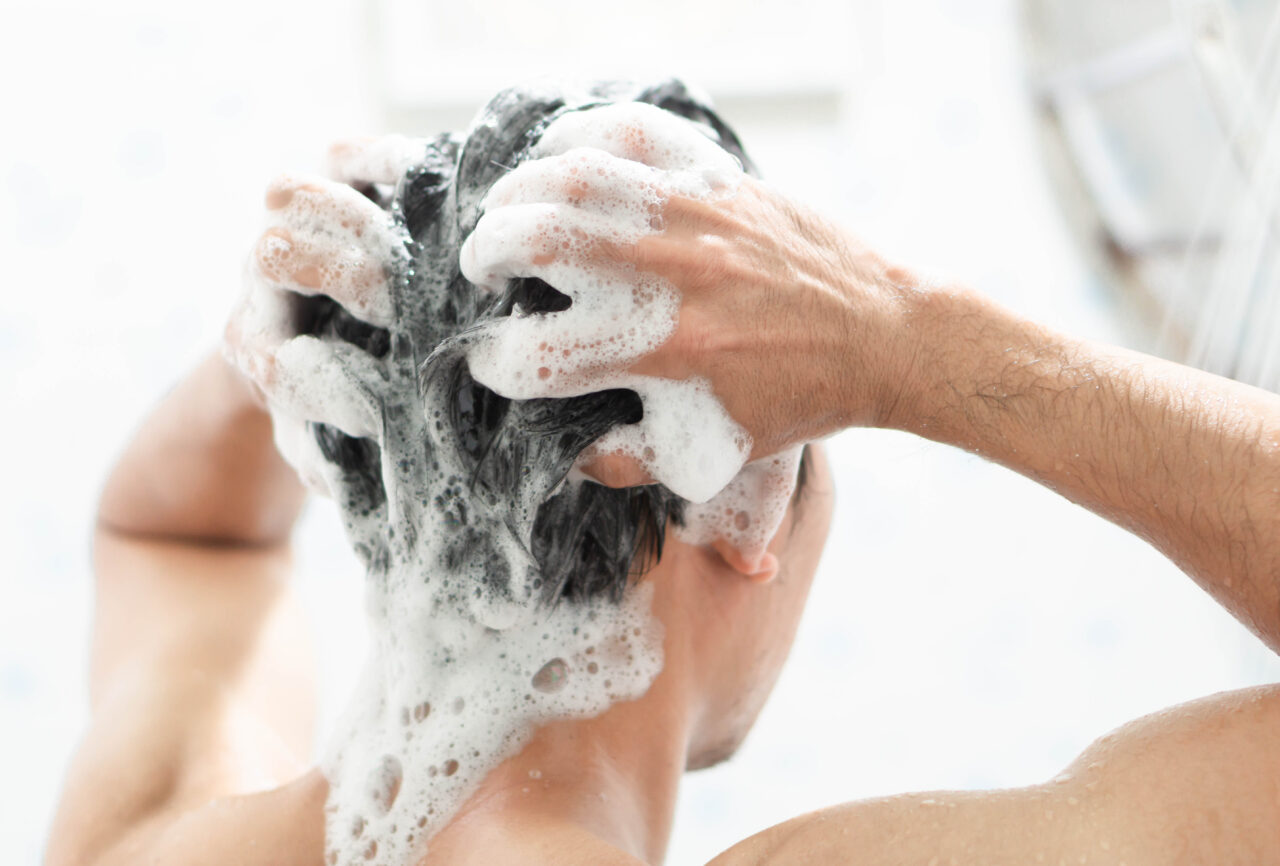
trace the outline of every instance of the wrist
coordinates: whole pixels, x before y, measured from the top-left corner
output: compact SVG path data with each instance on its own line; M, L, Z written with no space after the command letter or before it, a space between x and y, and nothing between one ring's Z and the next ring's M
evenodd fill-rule
M888 332L879 388L875 426L906 431L941 441L950 441L947 426L975 390L993 336L1000 332L1005 313L976 291L952 286L934 286L913 278L895 282L894 313Z

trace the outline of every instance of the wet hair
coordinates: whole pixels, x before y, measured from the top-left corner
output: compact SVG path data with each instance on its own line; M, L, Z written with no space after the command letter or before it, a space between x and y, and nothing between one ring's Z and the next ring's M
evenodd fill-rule
M444 407L435 419L465 470L465 495L452 486L438 507L464 526L451 556L471 557L484 546L471 512L479 504L508 513L507 525L514 526L519 508L534 508L530 552L541 573L539 584L544 601L620 599L629 581L661 557L668 521L682 524L685 502L660 484L617 490L591 483L561 484L581 451L612 428L640 420L644 411L639 397L630 390L611 390L573 398L511 401L476 383L468 371L463 352L470 330L520 309L526 315L566 310L570 299L540 279L513 279L502 293L491 294L469 283L458 270L458 248L481 216L480 199L500 176L525 159L547 125L561 114L623 100L646 102L691 120L754 175L755 169L733 130L677 80L652 85L602 84L590 88L589 98L570 103L561 92L520 88L503 91L486 106L466 136L444 135L430 142L422 159L390 190L371 187L361 190L393 215L411 237L409 266L395 276L397 322L390 331L363 323L328 298L307 298L302 331L351 343L378 359L399 355L415 363L419 394L433 394ZM346 483L341 508L366 514L384 504L387 495L378 443L352 438L328 425L310 425L324 457L338 466ZM412 410L382 396L384 416Z

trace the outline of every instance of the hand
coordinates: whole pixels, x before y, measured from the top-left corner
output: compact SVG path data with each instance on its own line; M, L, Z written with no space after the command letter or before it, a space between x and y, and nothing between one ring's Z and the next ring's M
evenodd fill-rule
M555 121L536 150L545 157L523 163L493 187L485 200L486 214L462 249L462 269L474 283L496 287L512 277L538 277L572 296L572 308L548 315L516 317L495 329L498 346L470 359L475 378L503 394L522 399L632 386L638 376L673 380L704 379L730 416L750 435L750 459L764 457L851 425L880 423L892 409L913 355L901 325L915 292L911 274L891 267L840 230L748 176L727 174L724 153L689 126L685 151L660 146L670 130L650 128L663 118L624 113L612 125L606 108ZM584 471L609 485L626 486L654 481L641 461L601 446L584 455ZM639 317L672 319L663 333L627 337ZM614 349L607 358L597 351L566 355L584 332ZM656 298L640 313L628 306L635 297ZM571 289L585 274L596 287L588 293ZM556 134L568 122L595 127ZM673 288L669 313L660 301ZM555 361L535 365L540 352ZM520 375L535 366L538 376Z
M386 275L407 257L404 242L391 217L356 187L372 191L379 184L394 184L421 149L420 142L398 136L338 144L331 150L329 172L334 178L284 176L273 181L266 192L268 227L259 240L246 267L246 289L226 328L225 354L251 382L262 402L272 410L277 445L312 488L328 494L327 463L315 453L316 444L306 431L308 421L328 424L355 438L371 436L377 432L377 404L359 385L374 375L372 358L358 347L339 341L322 340L301 331L304 322L316 313L316 301L331 300L367 326L386 327L392 320L392 298Z

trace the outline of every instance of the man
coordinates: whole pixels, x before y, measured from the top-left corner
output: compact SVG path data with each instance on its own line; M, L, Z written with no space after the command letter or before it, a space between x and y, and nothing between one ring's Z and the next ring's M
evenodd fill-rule
M1276 490L1280 490L1280 397L1134 353L1070 340L1012 316L970 292L929 287L766 187L746 178L735 195L712 201L667 197L660 230L627 244L600 237L589 254L602 263L658 275L679 289L681 308L677 333L630 369L671 378L705 377L761 457L855 424L894 427L964 447L1023 472L1151 540L1274 648L1280 647ZM287 535L302 494L271 446L267 419L223 362L212 359L165 400L118 465L104 495L95 553L99 592L94 672L94 724L71 771L49 849L49 863L317 863L323 859L324 780L306 767L308 719L305 666L287 585ZM830 517L830 479L820 448L812 448L812 477L791 504L763 559L749 561L723 545L695 546L672 539L646 580L655 586L654 613L666 624L665 668L647 694L591 720L548 724L521 753L498 767L430 845L427 863L620 863L661 860L679 773L726 756L746 732L785 656ZM1015 791L920 795L857 803L787 822L727 851L717 863L1280 862L1280 691L1270 687L1216 697L1133 723L1096 744L1053 782ZM549 201L567 218L592 191L566 182L532 183L510 207ZM474 264L487 273L527 278L549 275L545 250ZM617 488L646 481L644 470L626 457L602 455L586 469ZM530 162L515 171L555 179L555 167ZM486 227L482 220L471 247L483 253Z
M267 417L242 379L220 357L212 357L173 390L146 422L107 482L94 543L98 590L92 674L92 726L72 766L48 848L48 864L322 864L326 781L306 765L311 752L312 680L307 636L290 590L288 534L304 496L293 471L276 454ZM658 862L666 845L679 777L687 766L706 766L730 754L758 712L785 658L825 536L831 505L830 476L820 449L813 449L811 474L770 547L781 563L776 580L743 574L713 551L669 538L661 562L643 578L655 587L654 612L666 625L665 670L642 700L617 705L596 719L547 725L529 746L490 775L459 816L431 842L431 863L599 863Z
M806 477L761 554L748 560L732 548L687 544L664 532L683 510L671 493L559 484L574 457L602 432L635 414L635 396L623 391L521 406L478 388L443 344L487 309L535 311L555 300L549 287L513 284L514 296L487 307L457 272L457 250L474 219L460 206L515 160L526 127L544 120L547 102L514 90L494 100L481 133L415 144L413 183L383 211L374 188L404 172L404 166L374 168L379 147L341 151L333 172L370 192L320 178L278 181L266 194L270 226L250 261L251 288L228 329L229 348L252 382L213 357L174 390L140 432L106 486L95 547L100 586L94 676L94 724L76 760L49 848L50 863L218 862L313 863L325 857L326 801L335 777L308 770L311 700L305 643L288 600L286 544L302 495L293 471L278 458L271 429L309 483L333 495L368 565L373 588L387 585L388 540L429 536L438 558L411 561L406 579L419 585L448 578L446 559L459 560L464 603L489 579L502 588L489 566L516 517L485 522L528 496L519 485L539 482L561 490L543 501L531 547L542 569L545 598L557 610L621 596L634 569L660 551L660 560L643 577L664 636L662 672L639 700L622 702L595 719L545 725L519 755L488 774L457 816L428 841L430 862L504 862L539 850L552 862L656 862L663 857L680 774L732 753L759 710L786 656L831 516L830 478L820 448L804 460ZM295 379L296 347L333 352L377 373L356 384L378 389L386 409L375 447L343 390L353 386L353 366ZM415 240L417 276L389 306L381 300L400 287L384 236L402 226ZM650 97L697 115L680 90L656 88ZM445 729L460 716L435 701L424 724ZM388 838L362 838L359 847L386 861ZM605 642L596 656L602 680L618 651ZM259 393L279 411L272 420L260 407ZM442 773L455 780L467 770L455 763ZM420 772L398 791L429 783ZM392 711L394 734L404 738L399 711Z

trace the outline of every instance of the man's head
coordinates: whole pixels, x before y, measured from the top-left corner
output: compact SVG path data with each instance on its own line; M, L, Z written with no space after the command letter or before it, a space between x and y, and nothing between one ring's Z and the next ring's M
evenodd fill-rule
M769 549L779 563L776 575L757 572L728 544L692 545L667 534L684 520L686 503L661 484L620 490L566 478L584 449L615 426L637 422L645 410L635 392L617 389L568 399L511 401L472 380L463 352L473 328L504 316L551 314L569 307L570 298L538 279L512 280L501 293L489 293L469 283L458 270L457 248L479 220L481 198L497 179L527 157L546 126L561 114L620 99L646 102L689 119L752 172L751 163L731 129L676 81L648 88L598 87L592 99L569 105L558 92L510 90L492 100L465 138L440 136L392 192L369 186L361 191L390 211L414 242L395 276L395 322L387 329L367 325L323 297L307 300L301 319L302 332L354 344L374 357L414 373L414 393L392 387L374 395L400 456L393 464L372 440L348 436L330 425L311 424L317 446L342 479L337 498L361 554L374 572L393 554L368 528L395 513L410 514L421 508L442 519L447 543L442 565L485 561L484 592L504 595L518 579L502 552L513 536L537 564L532 584L545 604L576 604L604 598L616 602L642 573L655 586L655 611L667 626L668 642L683 641L701 699L690 765L703 766L730 752L759 711L788 650L829 521L830 485L825 459L818 449L808 448L802 466L803 480ZM414 484L431 473L450 476L446 483ZM426 420L421 447L410 419Z

